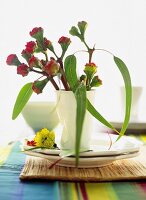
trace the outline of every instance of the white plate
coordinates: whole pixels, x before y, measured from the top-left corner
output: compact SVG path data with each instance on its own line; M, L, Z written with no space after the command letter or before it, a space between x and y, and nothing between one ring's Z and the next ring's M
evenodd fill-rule
M83 157L79 159L79 163L78 168L87 168L100 167L105 166L110 164L114 161L118 161L116 160L131 158L136 156L140 153L139 152L135 152L133 153L123 154L115 156L111 156L97 157L91 157L87 158ZM76 167L75 164L75 158L73 157L66 157L61 160L60 159L60 156L54 155L48 155L40 153L29 151L24 152L28 155L38 157L44 158L49 160L51 162L50 166L58 160L60 160L58 163L57 161L56 165L67 167Z
M136 152L137 151L139 151L140 147L142 144L143 143L134 138L126 136L124 136L119 140L116 142L115 142L118 136L116 135L111 135L110 134L110 139L108 134L107 134L102 133L93 138L91 144L91 151L80 153L80 157L90 157L105 156L118 155ZM42 153L42 154L51 155L59 155L61 152L61 150L42 149L33 149L35 150L31 150L31 152ZM26 146L28 145L23 145L23 149L26 150L32 149L34 147ZM112 145L110 149L109 149L111 142L110 140L112 140Z

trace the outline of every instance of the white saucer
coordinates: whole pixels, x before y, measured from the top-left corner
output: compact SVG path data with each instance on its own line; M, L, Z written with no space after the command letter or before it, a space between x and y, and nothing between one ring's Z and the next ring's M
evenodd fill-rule
M116 160L131 158L136 156L140 153L139 152L135 152L133 153L123 154L115 156L91 157L87 158L83 157L79 159L79 163L78 168L85 168L102 167L110 164L114 161L118 161ZM43 158L47 159L52 163L56 163L56 165L60 166L69 167L76 167L75 163L75 158L73 157L66 157L61 160L60 159L60 156L54 155L48 155L40 153L29 151L25 151L26 154L30 156L40 157ZM57 163L55 162L59 160L61 161L57 162Z
M114 161L121 159L131 158L137 156L139 152L139 150L142 144L143 143L134 138L126 136L123 136L119 141L115 142L118 136L116 135L110 135L110 139L108 134L97 134L97 137L94 137L92 141L91 148L92 151L84 152L80 153L79 166L77 167L82 168L86 168L99 167L104 166L110 164ZM26 145L21 146L25 150L24 153L28 155L33 156L39 157L47 159L52 163L60 159L61 158L60 154L63 154L61 150L40 149L31 149L34 148ZM75 167L75 157L73 156L67 156L69 157L65 157L56 164L56 165L68 167ZM109 150L109 148L111 143L111 139L113 144ZM68 151L66 151L67 153L68 155Z
M116 142L115 142L118 136L116 135L111 134L109 138L109 136L108 134L104 134L104 133L98 135L98 133L97 132L97 136L92 139L90 151L80 153L80 157L91 157L104 156L119 155L128 153L132 153L138 151L139 151L140 147L143 143L134 138L128 136L124 136ZM24 144L22 147L24 150L28 150L24 152L27 152L30 148L32 152L40 153L48 155L57 155L61 154L62 156L62 152L61 150L47 149L40 149L42 148L37 149L33 149L33 147L28 146ZM112 140L112 145L110 149L109 149L111 142ZM68 152L67 150L66 153ZM59 147L59 144L58 145Z

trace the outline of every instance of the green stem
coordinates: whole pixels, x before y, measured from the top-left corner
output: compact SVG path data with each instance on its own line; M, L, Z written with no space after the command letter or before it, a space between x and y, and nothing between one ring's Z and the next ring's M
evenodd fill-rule
M89 47L85 41L84 39L83 42L87 48L88 52L90 49Z
M68 85L64 71L63 67L63 63L60 57L57 61L60 65L61 69L61 74L62 72L61 79L61 80L66 91L69 91L70 89Z
M47 63L48 61L48 56L46 52L44 50L43 54L44 53L46 60Z
M56 90L59 90L59 88L52 76L49 76L48 78Z
M45 72L41 72L33 69L30 69L30 71L40 74L44 75L42 76L47 76L47 78L48 78L56 90L59 90L59 88L52 76L48 76L49 75Z

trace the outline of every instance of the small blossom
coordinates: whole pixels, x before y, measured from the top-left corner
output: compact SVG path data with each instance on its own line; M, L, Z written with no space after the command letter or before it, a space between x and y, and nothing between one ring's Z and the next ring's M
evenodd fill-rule
M34 81L33 85L32 83L32 88L34 92L38 94L42 93L42 92L44 88L48 82L48 81L47 77L46 79L39 81Z
M55 140L55 133L52 131L47 130L49 129L44 128L43 129L36 133L36 135L34 139L35 143L36 141L36 146L39 147L43 147L47 148L52 149L54 148Z
M59 70L59 66L57 62L54 60L52 59L48 62L47 63L43 68L44 71L49 75L56 75L57 74Z
M30 146L36 146L36 142L33 140L31 141L27 141L27 145Z
M34 53L35 47L36 47L36 43L33 41L29 41L31 42L27 42L26 46L25 44L26 48L25 51L30 54Z
M18 59L17 55L15 54L10 54L7 58L6 62L8 66L9 65L12 65L17 66L21 64L21 63Z
M97 70L97 65L96 67L95 63L87 63L85 66L84 72L85 72L87 76L90 75L88 76L93 75L95 74Z
M31 30L33 31L30 31L30 36L34 37L38 34L43 32L43 28L40 27L36 27Z
M87 27L87 22L83 21L79 22L78 21L78 26L80 31L83 36L84 36L85 31Z
M23 63L17 67L17 74L19 74L23 76L23 77L28 75L29 69L29 67L25 64Z
M59 44L65 44L69 45L71 42L70 38L62 36L58 41Z
M100 80L98 76L94 76L91 83L91 87L100 87L98 86L102 85L102 80Z
M25 58L28 63L29 58L30 59L31 56L32 55L25 50L22 50L21 54L23 58Z
M49 49L50 51L54 51L54 49L51 41L46 38L44 38L44 47Z
M58 42L61 46L62 50L62 54L61 58L63 58L64 55L67 50L69 45L70 45L71 41L70 38L62 36L58 41Z
M36 83L35 81L32 85L32 88L35 93L38 94L42 93L42 90L38 88L35 84Z
M78 36L79 38L80 35L78 29L74 26L72 26L69 32L72 36Z
M36 67L40 67L39 64L39 59L37 57L33 56L29 59L28 63L30 68Z

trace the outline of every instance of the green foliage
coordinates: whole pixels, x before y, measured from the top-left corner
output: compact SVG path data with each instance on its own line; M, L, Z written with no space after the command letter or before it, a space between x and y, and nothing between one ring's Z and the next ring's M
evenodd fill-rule
M76 162L77 167L78 165L79 160L80 144L81 138L83 125L84 121L84 119L86 111L86 89L85 85L81 83L77 88L75 92L75 95L77 104L76 121L76 141L75 148Z
M117 132L117 130L103 117L94 107L87 98L87 109L91 114L93 116L99 121L106 126Z
M119 58L114 56L114 60L116 64L122 75L124 82L125 86L126 98L126 103L125 116L122 128L120 132L120 135L118 139L123 135L124 135L125 132L128 126L128 125L130 118L131 107L132 97L132 88L130 75L127 67L123 61Z
M33 92L32 87L32 83L27 83L27 84L23 86L18 95L14 106L12 117L13 120L17 118L17 117L21 112L24 107L30 98Z
M76 57L74 55L70 55L66 57L64 64L65 74L68 82L72 91L76 91L75 90L78 84L78 80L76 72Z

